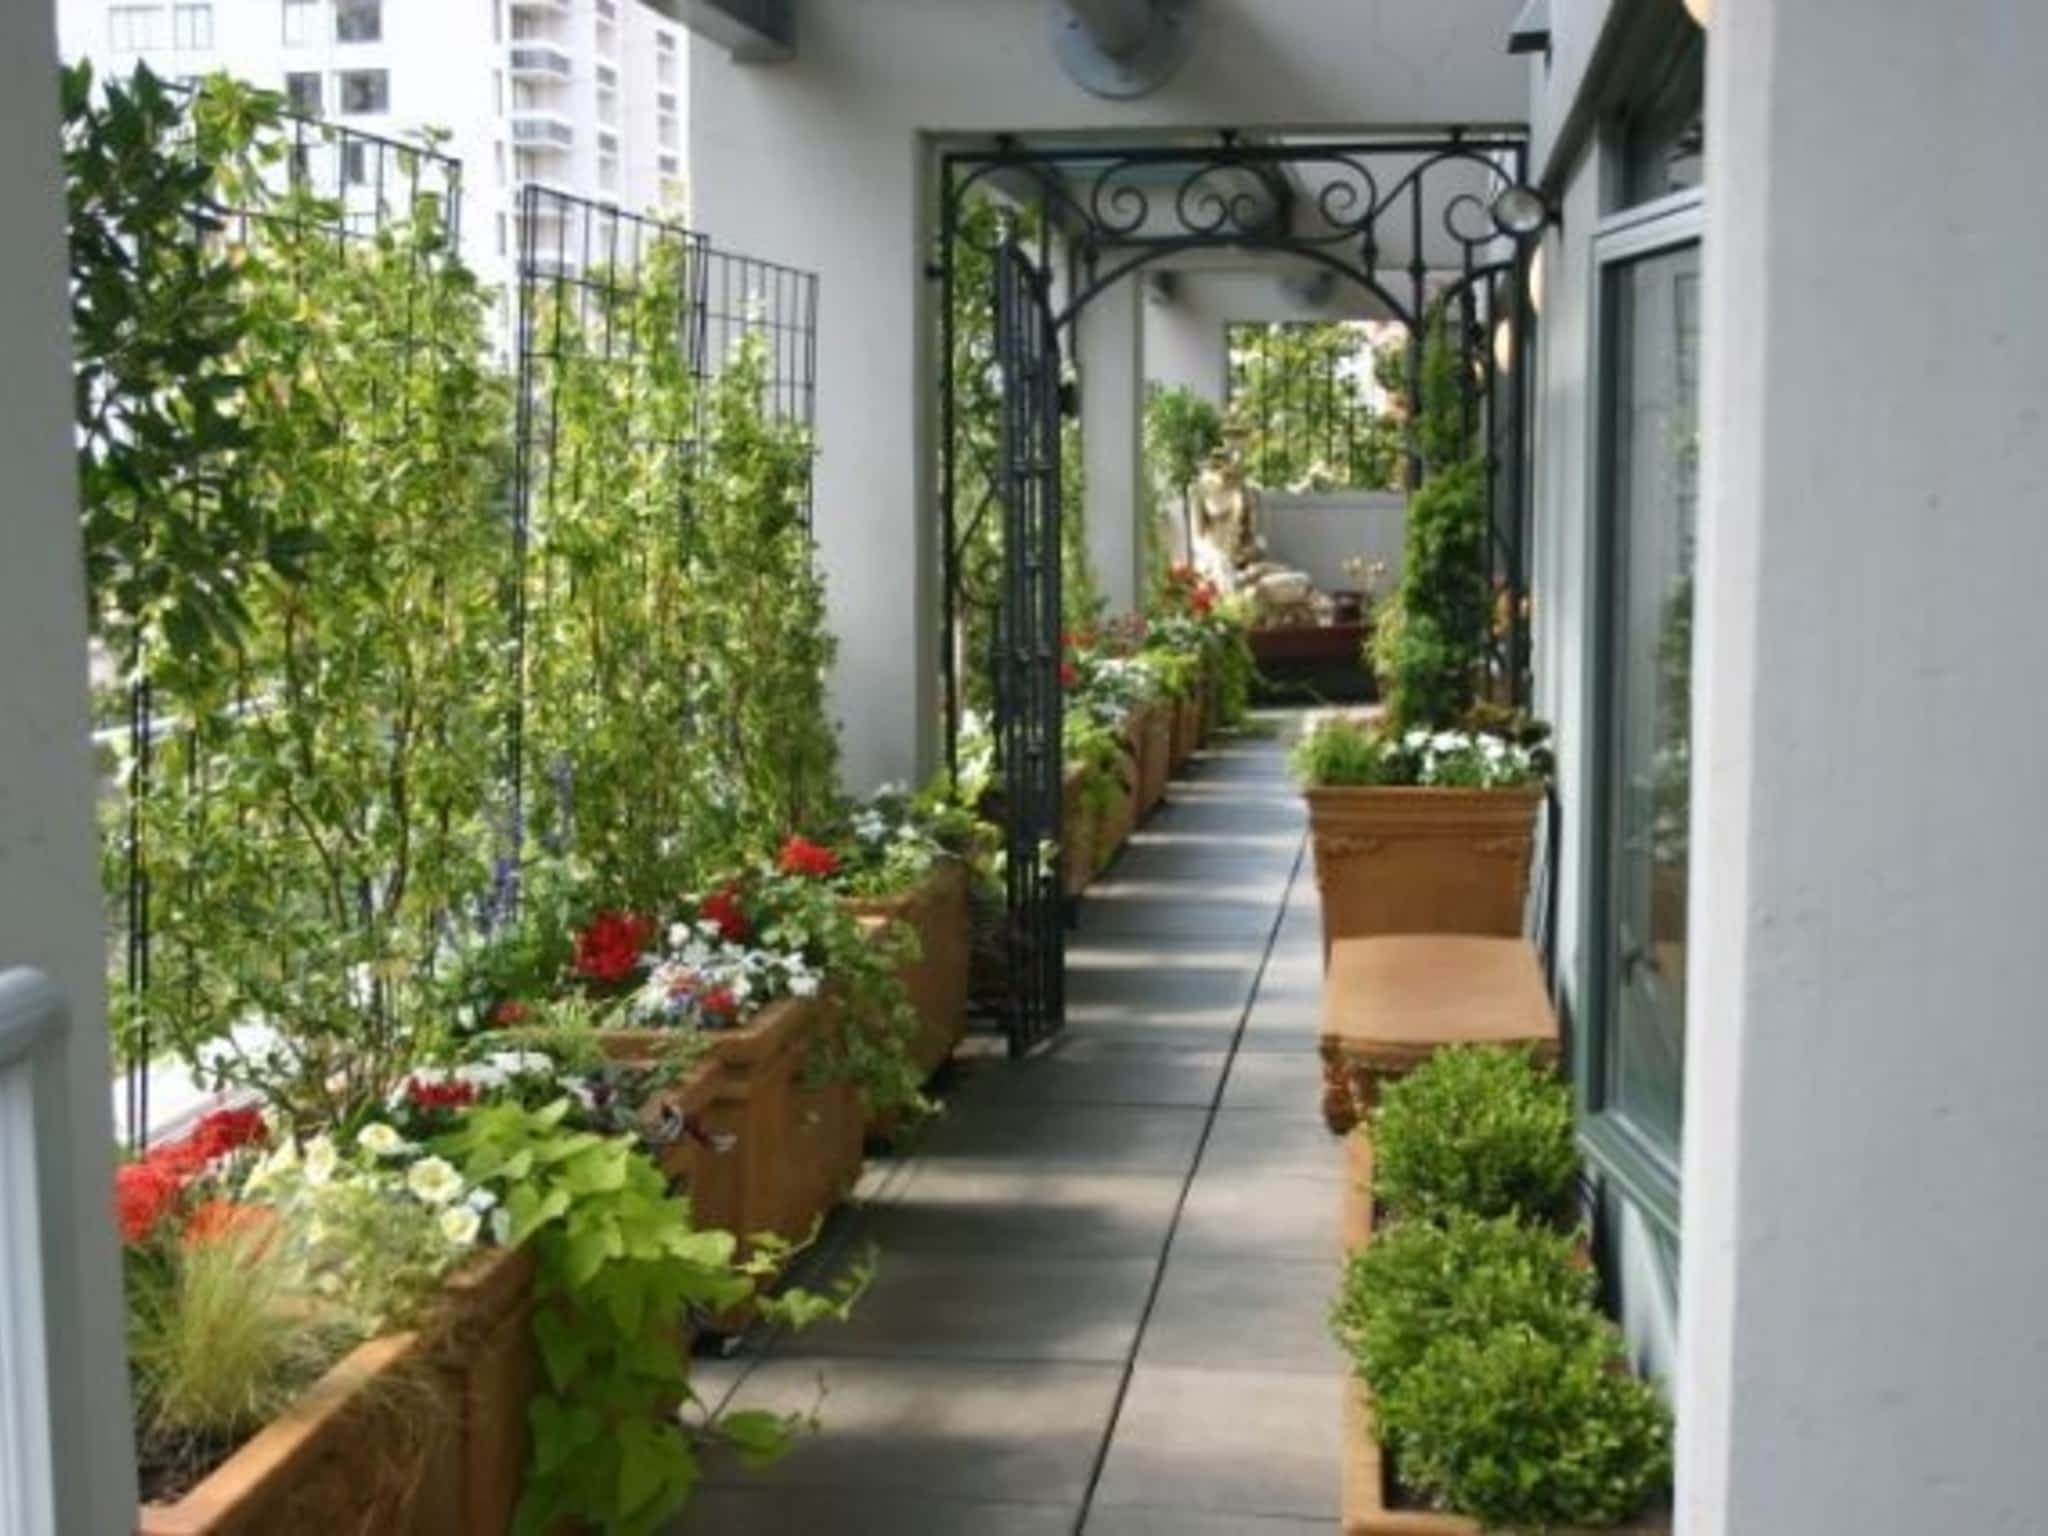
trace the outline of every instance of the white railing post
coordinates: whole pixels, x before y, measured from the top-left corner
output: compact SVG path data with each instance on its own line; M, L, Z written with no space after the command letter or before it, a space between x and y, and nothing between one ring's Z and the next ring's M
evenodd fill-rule
M76 1458L77 1435L60 1433L55 1422L63 1394L53 1374L53 1363L77 1359L78 1304L52 1260L64 1248L74 1189L66 1057L67 1008L55 987L35 970L0 972L0 1536L53 1536L84 1527L83 1468Z

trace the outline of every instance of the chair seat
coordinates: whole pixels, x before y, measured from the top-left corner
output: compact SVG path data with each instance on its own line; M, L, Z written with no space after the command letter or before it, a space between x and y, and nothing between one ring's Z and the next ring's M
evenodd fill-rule
M1524 1045L1550 1060L1556 1056L1559 1032L1536 951L1526 939L1455 934L1393 935L1346 938L1334 943L1324 985L1321 1051L1325 1066L1325 1119L1340 1134L1369 1112L1383 1080L1406 1073L1443 1046L1463 1044Z

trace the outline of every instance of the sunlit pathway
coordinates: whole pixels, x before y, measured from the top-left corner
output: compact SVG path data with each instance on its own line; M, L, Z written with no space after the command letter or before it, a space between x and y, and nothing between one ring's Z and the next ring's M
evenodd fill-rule
M824 1428L766 1473L717 1469L680 1529L692 1533L825 1533L888 1536L1193 1536L1328 1531L1336 1517L1341 1364L1323 1324L1336 1273L1336 1146L1320 1124L1314 1047L1319 937L1300 805L1286 777L1282 739L1231 742L1203 755L1089 898L1071 951L1069 1030L1049 1051L1022 1065L973 1049L954 1075L946 1116L908 1157L871 1168L855 1230L879 1244L882 1268L854 1321L703 1372L704 1384L739 1405L804 1409L819 1401Z

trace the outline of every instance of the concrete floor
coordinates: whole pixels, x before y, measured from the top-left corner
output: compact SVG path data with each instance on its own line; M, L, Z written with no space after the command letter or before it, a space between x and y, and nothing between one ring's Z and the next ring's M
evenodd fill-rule
M813 1532L847 1536L1279 1536L1331 1529L1336 1518L1342 1363L1323 1322L1337 1276L1338 1144L1321 1127L1315 1042L1319 932L1300 803L1284 772L1284 740L1233 741L1203 755L1089 898L1071 947L1069 1028L1039 1057L1013 1065L989 1042L971 1041L945 1092L947 1111L906 1156L872 1165L846 1234L879 1247L879 1273L852 1320L700 1369L699 1390L737 1406L819 1411L823 1428L766 1471L715 1465L679 1531L737 1536Z

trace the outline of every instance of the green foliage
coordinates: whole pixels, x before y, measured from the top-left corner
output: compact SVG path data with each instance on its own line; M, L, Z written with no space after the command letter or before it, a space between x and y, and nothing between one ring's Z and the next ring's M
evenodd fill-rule
M140 65L128 81L96 82L88 63L63 71L62 98L77 437L83 528L94 632L124 664L158 648L195 660L229 648L249 627L247 594L259 577L294 575L314 542L311 528L265 498L243 471L254 442L245 409L253 392L242 246L222 209L254 198L262 165L275 158L279 99L216 78L189 100Z
M1506 1327L1567 1337L1595 1326L1593 1271L1576 1257L1577 1236L1521 1223L1511 1217L1489 1219L1452 1211L1442 1223L1397 1220L1351 1257L1331 1319L1333 1331L1375 1393L1393 1392L1418 1365L1434 1340L1450 1332L1478 1336Z
M694 1229L686 1200L669 1194L664 1178L628 1136L606 1137L565 1128L566 1100L539 1110L503 1103L476 1110L440 1146L470 1180L499 1192L510 1221L509 1241L534 1243L538 1260L534 1330L543 1376L530 1413L534 1439L528 1480L515 1528L522 1533L547 1532L569 1521L628 1536L656 1531L684 1505L700 1478L699 1445L706 1438L723 1438L752 1460L774 1456L801 1422L760 1413L718 1416L697 1402L689 1386L682 1329L689 1314L715 1314L752 1300L769 1319L796 1327L843 1314L866 1279L859 1271L830 1297L796 1290L772 1297L762 1291L765 1277L787 1250L771 1242L757 1243L754 1259L742 1261L732 1234ZM702 1422L688 1425L680 1414L686 1404L699 1408Z
M1309 787L1346 786L1414 786L1491 789L1540 783L1550 770L1546 726L1518 713L1475 708L1463 730L1392 732L1381 724L1343 715L1324 716L1298 738L1290 754L1290 765L1299 782Z
M1517 1214L1541 1221L1563 1211L1578 1169L1569 1086L1521 1050L1477 1046L1444 1048L1415 1071L1387 1086L1373 1118L1375 1196L1391 1215L1440 1218L1456 1210L1484 1216Z
M1210 457L1223 443L1223 418L1215 405L1191 389L1182 386L1168 387L1154 385L1147 393L1143 424L1145 456L1153 477L1184 499Z
M366 1333L345 1314L309 1312L303 1303L303 1275L291 1254L262 1226L241 1226L202 1241L176 1241L148 1255L132 1255L127 1267L127 1348L135 1394L137 1430L147 1461L195 1442L218 1449L231 1448L277 1415Z
M1558 1526L1611 1524L1637 1514L1670 1477L1669 1414L1650 1386L1628 1373L1618 1338L1609 1325L1551 1331L1510 1325L1483 1332L1446 1331L1431 1344L1415 1367L1374 1400L1381 1431L1397 1448L1403 1482L1482 1522L1488 1529L1536 1531Z
M1308 787L1381 785L1396 782L1386 737L1368 722L1339 715L1323 718L1299 736L1290 751L1290 769L1299 782Z
M1361 322L1323 322L1240 324L1229 327L1232 379L1229 419L1232 429L1244 437L1244 470L1253 484L1280 490L1381 489L1399 485L1404 463L1404 438L1398 421L1374 411L1365 397L1363 376L1376 370L1380 355Z
M1372 659L1383 683L1389 719L1399 728L1442 728L1460 721L1474 705L1484 668L1493 609L1489 580L1486 474L1470 440L1458 354L1442 311L1431 319L1424 347L1422 407L1415 423L1415 440L1427 467L1427 479L1409 499L1402 578L1396 594L1381 607L1372 643Z
M509 437L509 394L485 372L485 301L473 277L452 257L439 203L428 197L374 236L338 242L339 208L236 184L262 211L247 243L231 247L233 282L208 300L235 309L232 350L216 358L204 304L195 352L174 341L152 365L202 386L229 373L255 382L234 399L233 485L265 527L299 529L302 555L287 581L268 562L227 560L241 622L211 628L221 643L149 652L156 711L180 723L157 747L150 781L134 786L151 890L152 966L146 989L121 999L124 1033L146 1012L158 1038L222 1081L255 1090L292 1120L337 1124L383 1099L434 1034L431 967L445 917L486 883L493 843L489 816L510 694L502 584L511 553L497 498ZM216 448L198 416L183 409L153 426L127 425L173 457L194 441L202 461ZM121 518L122 468L103 466L112 478L88 476L89 516ZM226 86L197 96L190 122L207 143L212 112L240 99ZM131 600L116 572L96 600L124 612ZM258 1041L236 1028L255 1016L269 1025ZM258 119L230 114L237 145ZM261 139L241 153L260 161L277 148ZM161 576L162 551L139 552ZM126 873L114 848L109 879Z

